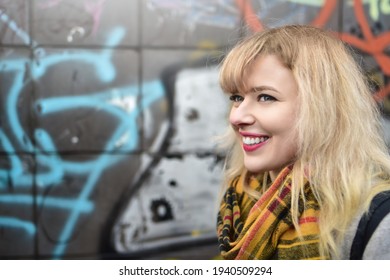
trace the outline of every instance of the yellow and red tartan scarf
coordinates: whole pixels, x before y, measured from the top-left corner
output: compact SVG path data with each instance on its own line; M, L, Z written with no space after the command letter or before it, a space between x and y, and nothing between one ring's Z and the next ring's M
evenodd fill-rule
M319 242L317 218L319 213L318 204L311 190L309 183L305 182L304 191L306 202L305 206L301 198L299 202L299 222L301 235L300 237L292 222L291 207L291 166L283 169L273 183L257 201L250 197L243 189L244 180L243 176L234 179L225 194L220 209L217 226L218 238L221 256L225 259L320 259L318 246ZM261 189L261 179L251 177L248 183L250 188L257 190Z

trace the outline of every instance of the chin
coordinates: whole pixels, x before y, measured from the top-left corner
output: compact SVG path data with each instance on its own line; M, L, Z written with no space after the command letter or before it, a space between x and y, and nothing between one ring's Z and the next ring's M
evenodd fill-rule
M249 172L257 174L258 173L263 173L267 171L268 170L260 167L250 166L245 165L245 167Z

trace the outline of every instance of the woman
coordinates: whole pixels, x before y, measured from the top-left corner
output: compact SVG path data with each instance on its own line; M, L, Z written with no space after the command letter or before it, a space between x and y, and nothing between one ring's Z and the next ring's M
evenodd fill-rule
M227 153L225 171L225 188L218 219L218 231L221 254L225 259L347 259L359 220L375 195L390 188L390 161L385 143L381 135L380 114L360 69L342 42L323 30L314 27L293 25L270 29L253 35L245 39L232 49L221 64L220 83L232 102L229 131L224 138ZM386 215L380 224L365 250L364 258L369 259L381 258L390 259L390 240L382 234L390 231L390 215Z

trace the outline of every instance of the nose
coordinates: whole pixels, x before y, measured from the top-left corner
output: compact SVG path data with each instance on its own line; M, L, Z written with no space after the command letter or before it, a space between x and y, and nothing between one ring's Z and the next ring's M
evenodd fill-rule
M250 125L254 123L255 119L252 113L253 109L250 103L245 99L244 100L244 101L236 106L232 106L230 113L229 118L230 123L234 126L239 127Z

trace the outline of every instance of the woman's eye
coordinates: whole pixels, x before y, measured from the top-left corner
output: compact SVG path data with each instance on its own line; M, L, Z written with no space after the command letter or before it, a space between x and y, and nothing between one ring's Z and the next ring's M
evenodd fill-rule
M230 96L229 99L234 102L241 102L245 99L243 97L239 95L234 95L234 94Z
M275 100L277 99L272 96L265 94L260 94L258 97L258 101L262 102L277 101Z

